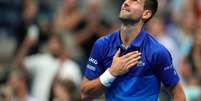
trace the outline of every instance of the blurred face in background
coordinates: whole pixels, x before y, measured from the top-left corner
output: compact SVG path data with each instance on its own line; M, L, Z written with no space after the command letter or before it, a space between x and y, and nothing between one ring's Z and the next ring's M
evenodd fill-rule
M14 91L19 91L19 90L23 88L21 87L25 87L24 83L25 85L25 81L23 77L21 77L19 76L21 75L16 72L12 72L10 75L9 79L9 83L11 87Z
M48 49L49 51L53 56L58 57L60 54L62 50L62 46L63 47L60 39L56 36L51 36L49 40L48 41Z
M25 0L24 3L24 10L23 15L26 20L32 20L36 17L38 10L38 5L36 1L32 0Z
M196 18L194 13L190 12L185 12L187 13L183 13L185 14L183 15L185 20L182 20L182 24L185 29L189 31L193 31L195 29L196 23L196 19L195 21ZM189 34L190 34L190 33L189 32Z
M164 26L165 27L162 19L155 17L153 17L150 21L147 26L149 32L153 35L157 37L161 34L163 34L164 30Z
M75 84L70 80L64 79L66 80L62 79L63 80L59 79L53 83L53 101L80 101L79 98L80 94L77 92L77 88Z
M121 10L119 16L120 20L125 20L137 22L141 20L140 19L142 18L145 8L144 10L144 2L146 1L142 0L125 0L123 4L122 5Z
M87 0L87 7L88 7L88 9L90 11L90 13L94 14L93 13L98 13L100 9L101 3L100 0ZM92 12L93 12L93 13Z

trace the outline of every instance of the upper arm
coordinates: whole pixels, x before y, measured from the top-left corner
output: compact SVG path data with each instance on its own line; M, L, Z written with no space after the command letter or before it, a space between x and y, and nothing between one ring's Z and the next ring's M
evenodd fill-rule
M176 71L174 67L172 62L172 58L169 52L166 48L163 47L161 50L156 53L155 60L156 73L158 77L162 82L164 85L164 86L168 88L168 87L175 86L179 81L179 76Z
M102 58L101 60L102 55L100 54L103 54L101 50L102 50L103 47L102 46L100 40L97 40L94 45L91 52L90 56L87 63L84 75L86 78L91 80L96 78L100 76L102 73L101 68L102 66L101 67Z

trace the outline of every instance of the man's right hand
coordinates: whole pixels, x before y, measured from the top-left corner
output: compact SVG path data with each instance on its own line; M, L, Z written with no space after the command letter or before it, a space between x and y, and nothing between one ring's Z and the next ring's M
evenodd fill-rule
M113 76L117 76L122 75L128 72L132 67L138 63L138 61L141 57L141 55L140 57L141 53L137 51L134 51L120 57L120 48L115 54L114 58L113 56L113 61L111 67L110 66L109 71Z

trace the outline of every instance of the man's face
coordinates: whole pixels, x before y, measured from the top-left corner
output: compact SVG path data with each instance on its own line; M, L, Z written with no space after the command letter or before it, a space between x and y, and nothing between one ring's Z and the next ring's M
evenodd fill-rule
M121 20L128 20L133 21L135 22L140 20L143 14L144 10L144 4L145 0L125 0L121 7L121 9L119 17Z
M19 78L21 77L17 76L19 75L17 74L13 72L13 74L12 72L9 78L9 82L13 90L15 90L19 89L22 85L23 80Z
M60 40L54 37L51 37L48 41L48 48L50 52L53 56L57 56L60 52L61 51L61 47L62 47L59 41Z

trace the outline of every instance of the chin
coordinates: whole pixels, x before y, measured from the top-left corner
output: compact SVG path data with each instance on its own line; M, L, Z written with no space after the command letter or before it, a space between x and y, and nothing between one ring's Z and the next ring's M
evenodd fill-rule
M124 24L129 25L135 25L138 21L139 20L135 20L128 17L125 17L119 16L119 20Z
M125 12L121 12L119 15L119 18L124 19L129 19L130 14Z

